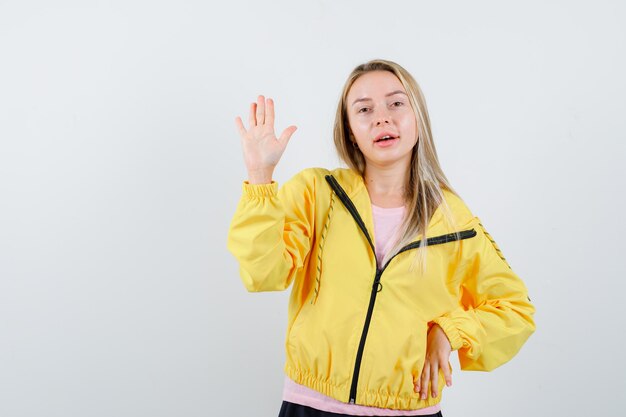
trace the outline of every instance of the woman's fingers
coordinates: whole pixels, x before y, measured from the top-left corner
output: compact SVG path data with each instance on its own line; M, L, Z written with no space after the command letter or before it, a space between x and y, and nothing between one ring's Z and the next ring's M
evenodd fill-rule
M257 125L256 116L256 111L257 105L256 103L252 103L250 106L249 117L249 128L251 129Z
M292 125L285 129L281 135L279 139L279 141L285 145L286 146L289 140L295 131L296 131L297 127Z
M263 95L259 95L256 105L256 117L257 125L261 125L265 124L265 98Z
M444 374L444 375L446 382L446 384L449 388L452 384L451 370L448 361L441 361L442 365L441 368Z
M420 399L427 399L430 390L431 397L437 397L438 393L438 387L439 369L441 369L444 375L445 380L448 387L452 385L451 370L448 363L444 361L442 362L426 361L420 377L415 386L415 391L420 393Z
M420 398L422 399L426 399L428 395L428 391L430 375L430 363L426 362L422 371L421 379L420 384Z
M273 126L275 118L274 101L270 98L266 99L263 95L259 95L256 102L252 103L250 107L249 120L249 128L252 129L253 127L266 125L273 129Z
M240 136L244 137L247 133L247 130L246 130L240 117L236 117L235 122L239 132Z
M439 395L438 389L439 371L441 368L447 387L452 385L451 370L449 364L449 359L451 348L448 338L443 331L438 325L434 325L428 332L427 345L427 350L420 380L416 385L416 392L420 392L420 399L427 399L429 392L433 398Z
M274 101L270 98L266 99L263 95L259 95L256 102L251 103L249 113L249 125L248 129L245 128L240 117L237 117L235 121L240 134L242 137L246 135L256 139L266 138L270 136L286 145L289 140L298 127L291 125L285 129L279 138L275 136L273 123L275 119Z
M433 398L437 397L438 385L438 373L439 367L437 363L436 363L430 368L431 374L430 380L431 390L431 394Z
M272 99L268 98L266 102L265 120L265 124L269 126L269 127L273 129L274 123L274 103Z

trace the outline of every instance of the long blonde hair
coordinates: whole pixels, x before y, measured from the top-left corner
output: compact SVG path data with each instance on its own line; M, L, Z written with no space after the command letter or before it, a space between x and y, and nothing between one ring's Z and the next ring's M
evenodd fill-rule
M366 161L358 147L353 147L347 113L347 96L352 85L363 74L373 71L389 71L397 77L406 91L417 121L417 142L412 151L410 174L405 185L405 195L406 213L400 228L398 240L385 256L381 267L404 246L411 242L418 233L423 238L415 259L418 263L421 272L425 272L427 242L425 238L429 222L436 209L441 206L445 221L454 226L455 222L443 194L445 188L456 195L440 166L433 140L428 112L423 94L418 84L408 71L396 63L391 61L376 59L357 66L350 74L344 86L337 109L334 126L334 142L340 158L353 170L364 176Z

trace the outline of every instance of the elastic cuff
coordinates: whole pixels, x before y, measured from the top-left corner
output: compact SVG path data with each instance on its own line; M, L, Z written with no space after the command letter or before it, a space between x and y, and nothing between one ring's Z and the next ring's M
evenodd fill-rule
M455 326L452 319L448 317L442 316L433 320L433 321L440 326L446 335L451 345L452 351L460 349L463 345L463 340L461 337L460 333Z
M243 193L248 197L266 197L273 196L277 195L278 190L278 186L277 182L273 181L268 184L251 184L247 181L243 181Z

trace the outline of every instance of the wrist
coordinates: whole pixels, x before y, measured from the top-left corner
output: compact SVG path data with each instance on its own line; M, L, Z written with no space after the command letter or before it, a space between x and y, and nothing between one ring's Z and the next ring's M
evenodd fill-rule
M272 182L273 169L262 169L258 170L254 170L248 171L248 184L268 184Z

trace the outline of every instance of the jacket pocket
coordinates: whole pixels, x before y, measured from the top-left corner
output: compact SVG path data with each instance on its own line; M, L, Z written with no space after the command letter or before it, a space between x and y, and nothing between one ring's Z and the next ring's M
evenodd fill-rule
M304 316L303 312L306 308L306 303L297 315L294 320L288 331L287 338L287 342L289 343L297 336L299 328L301 327L304 321Z

